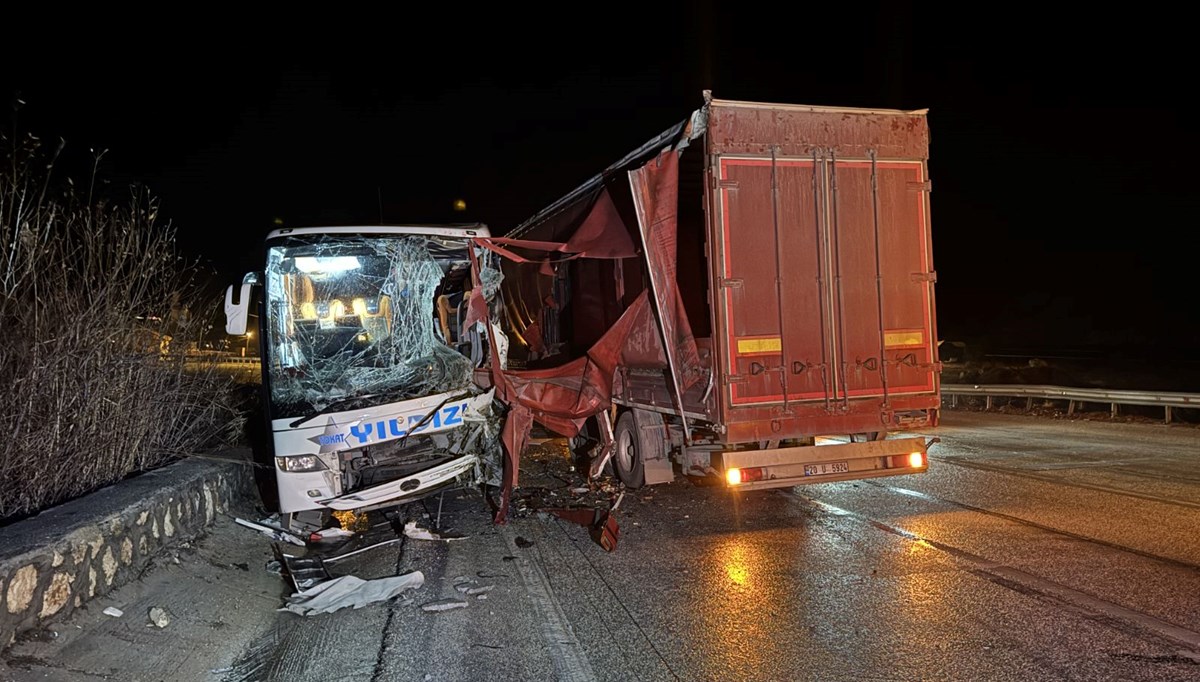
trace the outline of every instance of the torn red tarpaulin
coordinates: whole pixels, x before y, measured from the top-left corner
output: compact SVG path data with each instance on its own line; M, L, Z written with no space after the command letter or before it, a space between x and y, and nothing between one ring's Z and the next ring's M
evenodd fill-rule
M676 281L677 261L678 150L668 149L639 168L629 172L642 232L646 243L646 255L654 284L656 305L661 317L662 332L667 344L668 359L679 383L680 393L696 383L703 374L696 345Z
M624 225L607 189L600 189L591 202L576 204L549 218L554 225L550 228L552 232L570 230L570 236L563 242L497 237L476 239L476 243L515 263L540 263L539 273L549 276L554 276L556 264L580 258L611 259L631 258L637 255L636 246L627 231L611 229L615 226ZM518 248L546 253L566 254L555 258L526 256L513 250Z
M631 330L653 324L647 292L643 293L620 319L586 355L559 367L537 370L503 370L494 362L491 369L497 396L510 406L502 432L502 442L505 448L505 463L501 501L495 517L497 523L504 523L512 491L516 485L521 453L528 441L533 420L560 434L570 436L576 435L585 419L611 406L613 376L627 338Z
M527 445L532 425L532 415L527 407L518 402L509 402L510 408L503 427L501 437L505 452L505 461L500 502L494 517L495 523L505 523L512 492L517 486L520 455Z
M607 189L600 189L591 203L584 203L568 209L550 219L559 225L558 230L565 230L578 221L581 213L587 214L564 242L528 240L496 237L476 240L496 245L524 248L539 251L573 254L577 257L612 259L630 258L637 255L637 249L627 230L623 230L623 222ZM622 229L613 229L619 225Z
M511 408L501 434L506 453L501 502L495 516L496 523L504 523L519 468L519 462L534 420L561 435L574 436L587 418L611 406L613 378L620 361L657 366L667 365L661 338L670 339L680 383L686 386L695 382L699 359L675 281L676 213L679 153L669 149L629 175L644 220L649 263L657 272L655 282L666 333L662 333L645 289L583 356L557 367L531 370L503 370L496 362L489 363L497 396ZM571 207L549 218L548 231L556 236L576 223L578 227L561 242L478 237L474 243L516 263L549 263L515 253L512 248L556 253L585 258L624 258L637 255L629 231L605 188L585 207L586 217L577 223L581 210ZM470 249L474 286L465 325L489 319L479 280L479 260ZM493 359L497 357L494 334L489 334Z
M610 330L584 356L557 367L533 370L510 370L502 372L509 397L530 409L535 420L558 433L567 436L574 436L585 419L609 407L611 403L612 379L626 342L632 330L652 323L647 295L643 293Z

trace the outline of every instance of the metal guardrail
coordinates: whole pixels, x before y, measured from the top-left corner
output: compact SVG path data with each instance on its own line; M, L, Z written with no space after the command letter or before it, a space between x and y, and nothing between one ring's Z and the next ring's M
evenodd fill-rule
M1039 385L990 385L942 384L941 392L951 398L951 407L956 406L958 396L983 396L987 398L987 409L992 409L994 397L1026 398L1026 408L1031 410L1033 399L1068 400L1068 415L1074 414L1077 403L1089 403L1110 404L1112 417L1118 415L1118 405L1158 406L1164 408L1166 424L1172 423L1172 408L1185 408L1200 409L1200 394L1192 393L1080 388Z

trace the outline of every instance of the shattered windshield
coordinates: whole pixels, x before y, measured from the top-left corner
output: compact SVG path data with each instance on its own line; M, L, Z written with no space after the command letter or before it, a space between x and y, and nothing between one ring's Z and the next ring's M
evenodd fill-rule
M323 235L291 238L269 249L266 292L270 394L275 418L308 414L327 409L347 410L461 389L468 386L472 362L452 327L470 283L466 241L422 235L370 236Z

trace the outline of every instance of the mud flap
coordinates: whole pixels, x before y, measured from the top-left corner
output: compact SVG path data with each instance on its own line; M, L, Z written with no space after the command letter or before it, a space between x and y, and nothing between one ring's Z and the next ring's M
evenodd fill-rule
M675 477L673 466L669 457L664 457L653 459L648 458L644 460L644 467L645 483L648 485L673 482Z
M632 410L639 437L639 452L642 458L644 473L644 481L646 485L673 482L675 476L673 467L669 454L669 435L662 415L651 411L636 408Z

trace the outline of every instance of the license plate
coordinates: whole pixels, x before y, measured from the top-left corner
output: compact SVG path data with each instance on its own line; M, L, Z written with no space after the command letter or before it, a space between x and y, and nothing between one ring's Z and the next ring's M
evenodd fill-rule
M816 464L804 465L804 475L809 476L844 473L849 473L848 462L830 462Z

